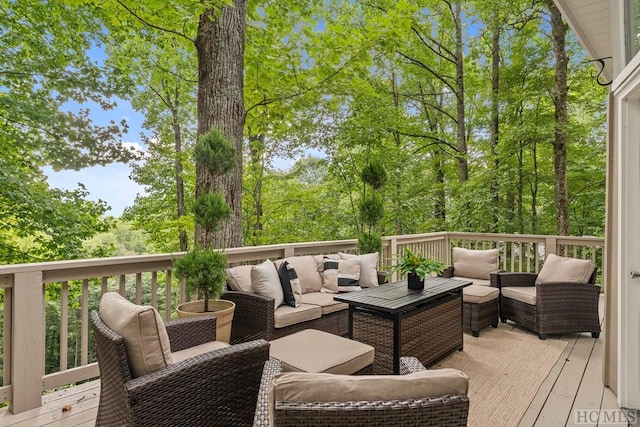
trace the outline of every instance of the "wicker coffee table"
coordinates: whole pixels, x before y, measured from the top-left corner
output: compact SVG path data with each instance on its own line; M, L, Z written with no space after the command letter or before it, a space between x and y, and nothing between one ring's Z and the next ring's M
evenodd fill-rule
M400 369L400 356L414 356L427 367L456 350L463 350L462 301L462 289L473 282L438 277L425 279L425 287L423 291L408 290L406 281L402 281L354 292L337 295L334 300L349 303L349 338L371 345L375 348L375 357L373 367L374 374L398 374Z

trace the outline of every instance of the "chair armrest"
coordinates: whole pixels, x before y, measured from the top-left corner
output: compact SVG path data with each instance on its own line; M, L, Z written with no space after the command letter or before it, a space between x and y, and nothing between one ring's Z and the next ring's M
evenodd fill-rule
M379 285L387 283L388 272L387 271L377 270L377 277L378 283Z
M256 340L205 353L132 380L126 383L123 398L128 399L131 409L132 425L141 426L174 425L188 425L194 421L199 414L206 413L210 422L213 418L220 425L248 425L252 420L264 363L269 358L269 343L263 340Z
M499 275L506 272L505 270L499 269L494 271L490 272L490 286L492 287L499 288Z
M453 266L448 266L443 271L441 275L444 278L452 278L454 275L454 270Z
M497 287L501 288L504 287L516 287L520 286L524 287L529 286L535 286L535 281L537 277L537 273L515 273L501 272L497 274Z
M544 303L551 302L560 302L567 307L571 305L593 303L598 303L600 290L600 286L592 284L570 283L546 283L542 284L536 284L536 306L539 300L543 305L539 308L544 308Z
M269 398L268 400L270 386L273 379L276 375L283 372L282 361L275 359L270 359L265 362L263 370L262 377L255 410L253 426L256 427L269 427L270 423L269 418Z
M216 321L215 317L201 316L174 320L166 323L166 328L169 338L172 351L178 351L212 341L216 341Z
M233 291L222 294L221 298L233 301L236 305L232 325L231 343L236 343L249 341L257 339L262 339L269 340L273 333L275 321L274 316L274 299L246 292Z

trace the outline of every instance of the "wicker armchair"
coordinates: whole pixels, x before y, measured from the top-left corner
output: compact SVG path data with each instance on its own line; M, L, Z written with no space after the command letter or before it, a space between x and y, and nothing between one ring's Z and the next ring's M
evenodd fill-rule
M91 317L101 378L100 400L95 426L172 426L176 425L207 426L250 425L253 417L263 366L269 355L269 344L261 340L235 345L201 354L134 379L127 358L124 340L105 325L97 312L93 310ZM173 321L166 324L172 351L178 351L215 340L215 318L199 317Z
M319 425L336 427L357 425L362 426L373 425L396 426L467 426L469 399L466 394L430 398L377 401L327 402L317 403L275 402L274 421L275 426L281 427L285 426L290 427L306 425ZM280 361L271 358L265 365L254 421L254 427L269 427L269 388L275 375L282 373L282 365ZM400 362L401 374L405 374L427 370L415 357L403 357Z
M594 284L598 273L594 270L587 283L536 283L539 274L533 273L498 273L498 285L501 291L500 300L500 316L503 323L509 320L537 333L540 339L546 339L547 334L556 334L582 332L590 332L594 338L598 338L601 330L598 310L600 287ZM535 305L505 295L506 290L517 288L526 287L530 297L535 299Z

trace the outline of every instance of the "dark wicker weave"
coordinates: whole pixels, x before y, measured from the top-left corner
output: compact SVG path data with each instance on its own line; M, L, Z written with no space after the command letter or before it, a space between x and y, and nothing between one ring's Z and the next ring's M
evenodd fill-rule
M95 310L91 315L101 380L101 391L96 426L242 426L251 425L264 363L269 357L269 344L263 340L253 341L206 353L134 379L130 371L123 339L108 328ZM215 339L215 318L199 317L168 322L167 328L173 352L207 342Z
M461 298L459 295L439 305L401 320L401 330L402 344L400 354L417 357L420 362L427 366L432 364L453 351L462 349ZM375 348L375 354L373 370L374 374L393 374L393 336L394 323L392 319L378 317L367 313L356 311L353 315L353 339L370 345Z
M315 329L341 336L346 336L348 332L348 309L344 309L333 313L324 314L319 318L306 321L280 328L275 328L274 305L274 299L246 292L230 291L222 295L223 299L234 301L236 305L232 326L232 332L231 343L242 342L253 339L264 339L269 341L286 336L305 329Z
M466 426L470 399L465 395L457 395L432 398L368 402L335 402L315 403L275 402L274 426L371 426L375 425L384 426ZM269 427L268 398L268 390L273 377L283 371L278 360L270 360L265 365L254 421L254 427ZM417 359L403 356L400 361L401 373L406 374L426 369Z
M528 304L500 295L501 313L502 323L511 320L526 328L538 333L540 339L545 339L547 334L555 334L579 332L590 332L594 338L598 337L601 330L598 309L600 286L594 285L597 271L595 271L587 284L563 283L556 283L536 284L537 273L500 273L498 283L500 288L522 286L536 286L536 306Z
M490 326L496 328L498 324L499 300L498 298L485 303L471 303L463 302L463 326L465 331L470 332L474 337L478 337L480 329Z
M481 329L488 326L497 327L500 307L500 303L498 299L482 304L467 303L463 303L463 321L464 331L471 332L474 337L478 337ZM490 283L491 287L498 287L498 275L504 270L497 270L490 274ZM455 276L454 266L449 266L442 272L442 277L451 278ZM468 279L473 280L473 278Z

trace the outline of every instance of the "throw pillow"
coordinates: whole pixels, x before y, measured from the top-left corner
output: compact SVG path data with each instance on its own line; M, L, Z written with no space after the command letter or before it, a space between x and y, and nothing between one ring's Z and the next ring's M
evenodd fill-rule
M267 260L260 264L252 266L251 273L251 280L253 292L257 294L265 297L274 299L274 309L276 309L284 302L284 296L278 273L275 266L271 260Z
M227 279L230 288L234 291L242 291L252 293L251 278L251 273L252 265L243 265L230 268L226 269Z
M588 283L588 282L596 267L591 261L573 258L562 257L554 254L549 254L546 259L536 279L536 283L542 284L545 283Z
M379 253L376 253L357 255L339 252L340 259L358 259L360 262L360 270L359 285L363 288L376 287L379 285L377 271Z
M159 314L154 307L134 304L116 292L109 292L102 295L99 307L99 314L102 321L114 332L124 339L127 356L131 369L133 377L138 377L144 375L173 364L169 339L164 323Z
M295 269L288 261L280 262L278 269L278 273L283 291L284 303L292 307L297 307L300 305L301 291L300 283Z
M473 278L489 280L491 272L499 269L499 249L479 250L474 250L457 247L453 247L453 259L454 275L460 277Z
M362 289L359 285L360 269L360 259L338 260L325 257L324 261L323 282L322 292L336 293L353 291Z

